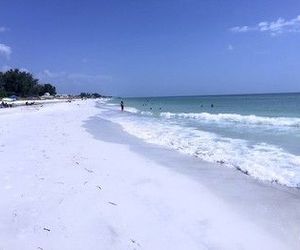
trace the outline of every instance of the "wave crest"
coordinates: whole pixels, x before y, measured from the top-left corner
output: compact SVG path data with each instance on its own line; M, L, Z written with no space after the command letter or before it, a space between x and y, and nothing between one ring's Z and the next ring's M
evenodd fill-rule
M202 113L176 113L164 112L159 115L165 118L181 118L194 119L209 122L219 122L236 123L240 123L248 125L260 125L271 126L292 127L300 127L300 118L278 117L268 117L252 115L243 115L231 113L225 113L213 114L204 112Z

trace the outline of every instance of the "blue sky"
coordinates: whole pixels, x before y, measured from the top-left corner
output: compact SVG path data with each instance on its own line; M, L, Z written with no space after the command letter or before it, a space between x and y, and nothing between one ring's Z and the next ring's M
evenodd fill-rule
M106 94L122 96L190 95L205 94L225 94L275 92L300 92L300 0L273 1L269 0L211 0L207 1L185 0L135 0L87 1L71 0L58 1L23 0L13 1L5 0L1 2L0 29L0 70L17 67L32 72L43 81L55 84L61 93L77 93L83 91L96 91Z

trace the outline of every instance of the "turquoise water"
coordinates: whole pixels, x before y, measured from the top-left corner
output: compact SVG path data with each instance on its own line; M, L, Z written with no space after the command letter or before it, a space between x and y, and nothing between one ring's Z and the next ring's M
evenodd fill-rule
M184 97L124 98L125 112L121 113L119 109L119 103L122 99L114 98L107 104L108 114L107 118L121 125L125 131L148 142L164 146L206 161L213 162L229 167L236 168L260 180L277 182L287 186L300 187L300 94L266 94L260 95L195 96Z
M124 99L128 106L134 107L144 111L150 111L156 113L160 113L161 111L168 112L172 112L181 113L179 112L193 113L206 112L214 114L223 113L234 113L244 115L273 116L271 117L296 117L300 118L300 93L298 94L276 94L254 95L236 95L214 96L200 96L178 97L165 97L143 98L130 98ZM211 106L213 104L213 109Z

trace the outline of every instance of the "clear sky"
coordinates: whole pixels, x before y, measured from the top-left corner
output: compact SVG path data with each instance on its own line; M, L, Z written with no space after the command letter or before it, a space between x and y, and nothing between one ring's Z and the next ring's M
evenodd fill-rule
M273 92L300 92L300 0L209 0L203 1L197 0L82 0L3 0L0 4L0 70L17 67L32 72L42 80L55 84L61 93L77 93L83 91L97 91L101 93L122 96L186 95Z

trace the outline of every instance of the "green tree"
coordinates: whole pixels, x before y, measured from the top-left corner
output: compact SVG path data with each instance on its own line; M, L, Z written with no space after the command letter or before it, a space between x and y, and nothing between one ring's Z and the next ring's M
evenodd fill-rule
M102 96L98 93L94 93L92 94L93 98L100 98Z
M10 70L3 73L4 88L8 95L12 95L13 94L23 96L27 96L32 95L32 91L34 87L38 84L38 80L34 78L31 74L27 72L21 71L18 69L13 69L15 70Z
M56 90L55 86L52 85L48 83L49 84L45 84L43 87L43 92L46 93L48 92L50 95L56 95Z
M5 90L9 95L14 94L22 96L26 96L31 93L30 92L34 86L38 84L38 80L33 78L33 77L30 73L26 72L20 71L17 69L13 69L15 70L10 70L4 73L3 73L2 77L3 81L3 85Z
M45 94L47 92L52 95L56 95L56 87L48 83L43 85L44 84L39 84L39 80L33 77L32 73L18 70L20 69L12 69L5 72L0 72L0 96L4 96L15 95L22 97L37 96Z
M80 94L81 99L82 98L88 98L88 93L82 92Z
M1 98L7 96L7 94L4 88L4 83L3 74L4 73L0 72L0 96Z

